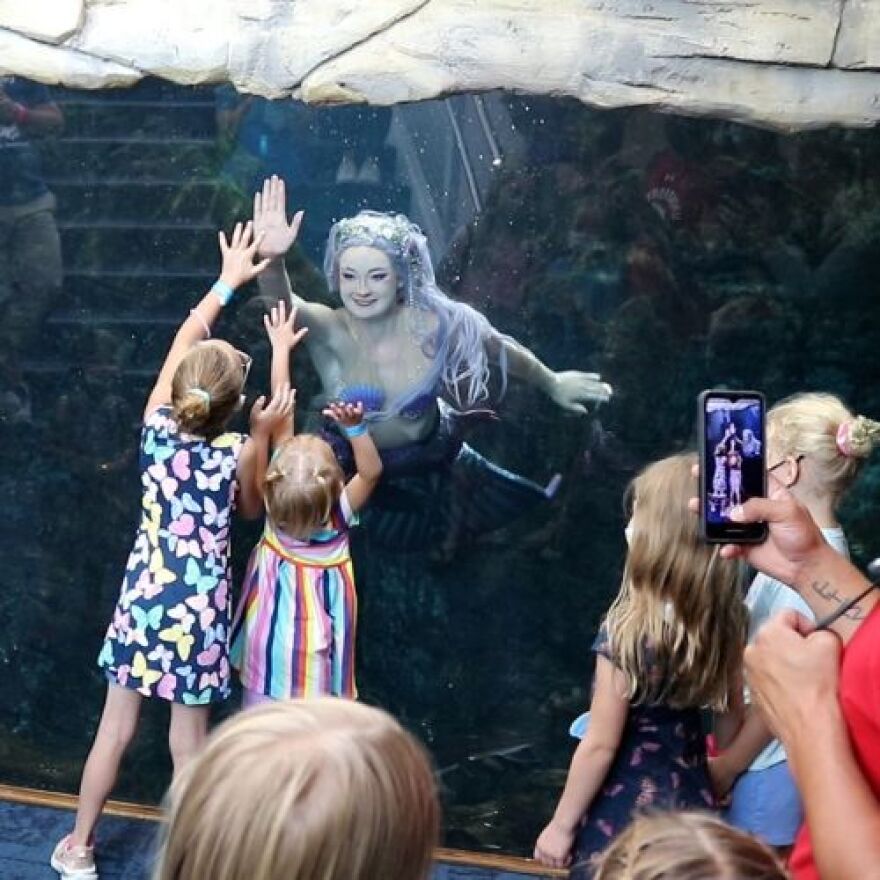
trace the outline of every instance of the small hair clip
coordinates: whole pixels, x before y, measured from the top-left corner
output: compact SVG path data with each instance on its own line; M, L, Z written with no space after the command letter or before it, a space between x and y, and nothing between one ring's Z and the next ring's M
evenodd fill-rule
M209 407L211 403L211 397L209 392L201 387L196 386L188 389L188 393L200 397Z

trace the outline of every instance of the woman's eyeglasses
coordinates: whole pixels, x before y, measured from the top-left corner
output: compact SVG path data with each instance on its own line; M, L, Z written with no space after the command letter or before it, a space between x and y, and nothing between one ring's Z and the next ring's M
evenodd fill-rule
M776 470L783 465L787 463L791 459L787 458L784 458L772 466L767 468L767 473L771 473ZM793 460L794 463L797 464L803 460L805 456L804 454L798 454Z

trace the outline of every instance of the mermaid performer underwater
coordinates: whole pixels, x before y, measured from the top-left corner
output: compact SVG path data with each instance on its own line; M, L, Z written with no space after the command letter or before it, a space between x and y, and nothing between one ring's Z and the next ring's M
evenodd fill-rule
M608 401L612 389L594 373L549 370L533 353L512 338L497 331L483 315L466 304L451 299L437 287L425 236L405 215L363 211L332 226L327 243L324 270L331 291L341 296L342 308L304 301L292 290L283 260L296 239L303 212L287 222L285 182L273 175L254 198L254 222L260 237L260 256L273 260L260 279L261 291L273 301L287 297L298 310L298 322L310 330L304 342L330 401L361 402L384 465L384 477L370 508L380 514L370 533L400 549L422 546L434 536L473 536L497 529L554 495L559 477L542 486L492 464L462 440L462 416L486 411L491 362L499 365L503 389L508 375L535 385L565 410L585 414L587 403ZM331 424L324 431L347 474L354 465L348 443Z

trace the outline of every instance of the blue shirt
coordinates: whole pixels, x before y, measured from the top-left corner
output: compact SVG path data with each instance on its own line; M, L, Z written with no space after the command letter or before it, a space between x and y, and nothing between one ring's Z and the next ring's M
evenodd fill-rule
M39 153L24 131L16 123L0 124L0 205L9 206L26 204L46 194L48 189L43 179ZM11 100L29 109L53 102L47 86L14 77L0 77L0 87Z

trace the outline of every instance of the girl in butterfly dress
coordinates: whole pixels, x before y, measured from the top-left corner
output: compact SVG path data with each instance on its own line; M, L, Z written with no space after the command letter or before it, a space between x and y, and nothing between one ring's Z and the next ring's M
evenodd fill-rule
M180 326L145 407L139 454L142 490L140 522L117 603L98 661L108 680L106 700L96 737L83 771L75 829L56 846L50 862L63 878L96 879L92 837L95 824L114 784L122 756L136 729L143 697L154 697L171 702L169 744L175 775L200 750L206 734L209 706L229 697L228 629L230 516L235 506L244 516L255 517L262 513L261 484L267 464L269 437L276 424L291 415L294 397L289 387L281 387L267 406L261 397L250 412L251 438L224 429L240 406L251 358L224 341L210 338L211 327L238 287L253 279L266 263L255 263L256 248L250 223L236 226L230 242L219 232L222 261L221 277Z
M266 476L265 497L267 516L263 536L251 556L232 630L231 657L243 684L245 708L267 700L326 695L356 698L354 656L357 603L348 534L357 512L365 505L382 475L382 461L364 422L364 403L331 403L324 414L334 420L351 444L357 473L346 482L332 447L321 437L305 434L294 436L292 420L287 420L273 438L275 451ZM264 320L272 346L272 388L288 385L290 352L307 330L294 331L296 308L288 316L282 300Z
M630 542L620 590L592 647L597 656L589 727L574 755L563 792L554 815L537 840L534 857L547 866L561 868L573 862L572 878L592 877L593 859L629 822L636 811L653 808L710 808L713 804L701 716L704 708L716 711L716 736L723 747L738 732L743 713L740 672L747 618L740 588L740 574L736 561L721 559L717 546L706 544L700 537L696 518L688 513L687 502L694 489L691 471L697 456L677 455L652 464L636 478L631 488L632 518L626 533Z

